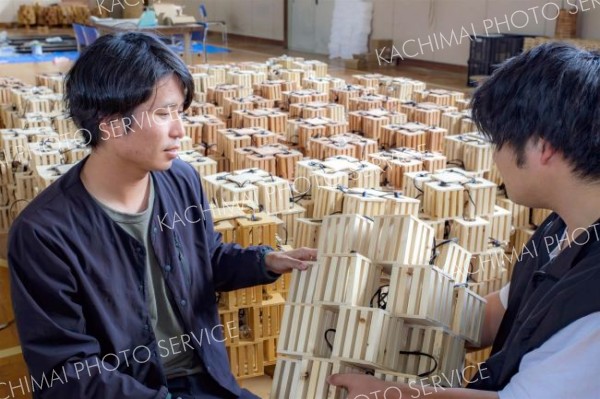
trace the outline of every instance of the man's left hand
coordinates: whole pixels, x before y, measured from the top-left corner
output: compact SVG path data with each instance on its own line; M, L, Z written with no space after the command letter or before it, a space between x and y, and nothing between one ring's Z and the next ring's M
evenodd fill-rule
M268 271L279 274L288 273L294 269L305 270L309 268L309 262L314 262L317 258L317 249L303 247L287 251L281 252L276 251L270 252L265 256L265 265Z

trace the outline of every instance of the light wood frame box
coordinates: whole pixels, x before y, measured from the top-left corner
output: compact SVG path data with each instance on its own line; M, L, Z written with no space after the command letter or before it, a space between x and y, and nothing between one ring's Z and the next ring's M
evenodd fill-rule
M426 149L426 145L427 135L425 129L415 128L410 128L405 125L396 131L395 139L396 137L395 147L406 147L414 149L418 151L422 151Z
M454 288L454 310L452 326L453 332L464 339L475 347L479 347L483 330L483 326L485 313L486 300L464 286L458 286Z
M282 212L289 210L294 204L290 202L291 196L291 190L288 181L274 176L273 177L254 183L258 188L259 199L258 203L263 206L264 213L272 214Z
M467 199L464 214L466 218L472 219L478 216L492 215L495 211L495 205L497 193L497 186L495 183L482 179L472 179L474 180L464 184Z
M497 197L496 204L512 213L512 226L515 228L526 227L530 227L531 208L515 203L507 198Z
M244 218L236 219L238 225L236 231L236 238L242 247L246 247L256 245L267 245L274 248L277 247L277 241L276 237L278 225L284 223L274 216L270 216L263 213L256 213L254 216L254 220L251 218Z
M413 216L393 216L388 215L374 217L374 224L367 256L375 262L380 263L401 263L407 265L413 265L426 264L429 260L433 243L434 233L433 229L423 222Z
M487 251L490 234L490 223L486 220L477 216L474 220L466 220L462 218L457 218L452 221L450 236L458 238L458 244L473 254L477 254Z
M219 314L220 322L224 329L223 337L225 340L224 342L225 346L234 346L238 345L239 341L239 323L238 310L226 310L220 309ZM230 324L236 327L234 328L229 328ZM235 335L234 330L238 330L237 335Z
M389 291L386 309L390 311L392 315L404 318L412 324L422 324L450 328L452 320L452 311L454 280L440 269L431 265L419 265L407 266L399 264L394 264L391 270Z
M441 115L440 127L446 129L449 135L456 135L460 134L461 130L461 121L465 115L461 112L446 112Z
M382 273L382 267L371 263L369 259L359 254L351 254L347 255L326 255L320 256L314 298L315 303L335 306L340 305L347 305L369 307L371 299L378 289Z
M393 159L388 162L388 172L387 170L388 183L393 187L397 189L401 189L404 185L404 176L408 173L415 172L419 172L423 170L423 163L421 160L405 158L403 159Z
M405 343L402 348L403 351L417 351L426 353L437 359L438 367L433 371L432 375L437 375L442 374L450 377L457 370L461 370L464 359L464 340L442 328L405 324L406 338ZM434 365L433 360L425 356L409 355L400 355L400 361L396 370L411 375L418 375L431 371ZM456 387L460 386L461 381L457 381Z
M449 242L440 246L436 252L438 252L434 262L434 264L447 274L454 280L455 284L463 284L467 282L467 278L469 274L471 262L473 255L468 251L459 245L453 242Z
M319 169L319 170L312 171L309 177L310 183L311 197L316 199L318 191L320 187L330 187L337 188L338 186L349 187L349 176L347 172L339 171L335 172L331 172L325 171ZM315 203L315 207L318 205Z
M316 190L316 195L314 196L315 202L312 218L322 219L333 214L342 212L343 207L344 193L343 191L336 187L324 186L318 186Z
M430 107L426 107L422 104L417 104L414 110L412 121L422 123L429 126L440 126L441 116L441 110L436 108Z
M470 280L474 282L481 282L495 279L502 278L505 270L505 254L504 249L500 247L486 249L485 252L478 254L474 256L470 265Z
M402 190L405 195L409 197L414 198L420 197L423 202L423 192L425 183L433 181L431 172L424 171L420 172L416 172L408 172L404 174L403 181Z
M433 218L440 219L455 218L462 217L464 213L464 187L459 184L434 181L436 182L425 182L423 185L423 212Z
M292 244L294 243L294 236L296 229L297 219L306 217L306 209L296 203L292 203L292 208L286 210L275 214L276 216L283 221L283 224L279 226L278 230L278 234L285 244L289 243Z
M373 366L377 368L387 368L394 369L398 363L401 341L398 337L398 333L403 331L404 322L401 318L393 317L389 312L377 308L353 307L342 305L339 309L339 313L333 345L332 358L338 360Z
M354 194L346 193L344 196L342 213L347 214L358 214L369 217L380 216L385 214L388 207L386 199L378 197L368 196L364 196L361 194Z
M230 361L230 367L232 373L236 379L241 379L254 377L264 375L264 362L263 345L262 341L257 343L243 344L236 346L230 346L226 348Z
M328 307L317 305L287 304L286 302L281 324L281 330L278 342L277 353L289 356L302 356L306 355L330 358L332 350L328 347L325 337L325 332L329 329L335 329L338 321L338 316L339 310L334 307ZM335 346L335 338L333 342Z
M466 142L463 148L463 158L465 169L468 171L487 171L491 170L493 162L493 149L490 143Z
M359 254L365 255L368 251L369 241L373 227L373 221L361 215L355 214L343 214L339 215L333 215L323 218L320 237L317 245L319 257L330 255L339 255L348 254L354 251Z
M322 220L311 219L303 218L297 218L296 230L294 234L294 239L296 247L302 247L317 248L319 240L321 225L322 227Z
M304 305L313 304L315 297L315 291L317 287L317 280L319 273L319 262L308 262L310 267L306 270L302 271L295 269L291 272L290 288L287 303L294 304L306 304Z
M510 241L512 228L512 215L510 211L495 204L494 211L491 215L481 216L490 222L490 237L502 243L507 243Z
M223 292L219 293L219 300L218 305L221 310L225 311L229 311L255 306L260 306L262 303L263 294L262 290L262 286L253 286L255 287L250 287L228 292Z
M461 121L461 126L460 133L462 134L469 133L477 131L477 128L474 122L469 116L465 116Z
M303 156L301 152L297 150L291 150L286 150L280 153L275 154L276 160L276 174L281 177L285 179L295 179L296 163L302 160ZM294 184L295 187L295 181Z

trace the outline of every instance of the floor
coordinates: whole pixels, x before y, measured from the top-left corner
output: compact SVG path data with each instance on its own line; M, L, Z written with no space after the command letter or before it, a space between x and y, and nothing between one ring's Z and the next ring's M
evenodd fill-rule
M244 61L263 61L270 57L284 54L329 62L329 74L350 81L353 74L366 72L346 69L342 60L330 60L323 56L290 51L286 51L282 46L260 43L252 40L231 38L228 45L233 52L222 54L210 54L208 63L226 63ZM420 80L426 81L429 87L463 91L469 93L470 89L465 86L466 76L462 73L404 65L400 65L392 68L387 67L373 69L368 72L379 73L394 76L404 76ZM67 72L72 65L72 61L59 59L52 62L29 64L0 64L0 77L12 76L31 84L35 83L35 74L51 72ZM267 376L242 381L241 385L263 398L268 398L271 385L271 378ZM27 30L20 29L9 31L9 35L15 35L40 34L36 29ZM220 35L209 36L209 44L220 45ZM71 29L58 29L50 31L53 34L72 34ZM194 63L202 63L202 57L196 54ZM10 328L4 331L5 334L15 334L14 328Z

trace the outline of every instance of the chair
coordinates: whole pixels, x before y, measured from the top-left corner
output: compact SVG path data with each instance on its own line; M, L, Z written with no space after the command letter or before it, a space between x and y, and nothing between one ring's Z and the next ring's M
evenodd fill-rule
M203 31L193 31L191 34L191 46L195 42L200 42L203 46L204 62L207 63L208 61L206 45L206 35L207 29L205 25ZM184 36L180 34L171 35L171 46L184 47Z
M79 24L73 24L74 31L77 45L77 51L81 52L82 47L86 47L91 45L100 35L98 30L96 28Z
M93 43L99 38L100 34L98 30L94 27L90 26L86 26L84 24L83 28L83 31L86 41L85 40L86 46L90 46Z
M205 4L201 4L199 8L201 17L202 18L200 24L205 26L207 32L210 26L218 26L221 28L222 36L222 41L225 47L228 47L227 32L227 26L225 21L208 20L208 16Z
M84 32L83 25L73 23L73 27L74 31L76 40L77 47L77 51L81 53L81 50L82 46L86 46L86 38Z

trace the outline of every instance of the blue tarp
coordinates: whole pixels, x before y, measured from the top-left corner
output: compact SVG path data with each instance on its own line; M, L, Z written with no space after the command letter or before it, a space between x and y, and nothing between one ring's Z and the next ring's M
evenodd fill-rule
M80 54L76 51L66 51L62 52L57 52L45 53L42 55L22 54L0 55L0 64L27 63L47 62L51 62L58 57L64 57L72 60L76 60ZM231 52L231 50L222 47L207 45L208 54L223 53ZM194 53L202 53L203 51L202 43L194 43L192 46ZM183 52L183 46L176 47L170 46L176 51Z

